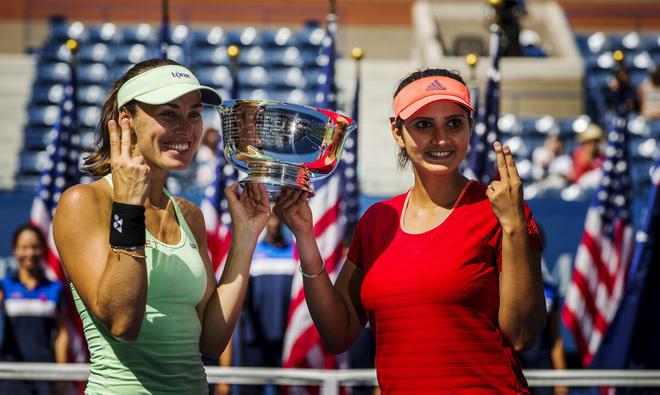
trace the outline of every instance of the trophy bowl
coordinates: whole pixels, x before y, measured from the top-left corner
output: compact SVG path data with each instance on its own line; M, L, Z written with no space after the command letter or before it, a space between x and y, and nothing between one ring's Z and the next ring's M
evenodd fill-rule
M265 184L270 200L276 199L283 187L299 188L313 194L312 182L330 175L336 168L339 162L346 136L357 128L357 123L337 113L318 108L276 101L248 100L225 100L218 110L221 120L221 132L224 144L224 153L227 159L233 166L248 174L239 183L253 182Z

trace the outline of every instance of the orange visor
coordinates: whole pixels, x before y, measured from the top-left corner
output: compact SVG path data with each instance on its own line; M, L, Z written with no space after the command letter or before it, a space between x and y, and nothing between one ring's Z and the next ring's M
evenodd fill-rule
M431 76L414 81L402 89L394 98L393 107L395 118L407 119L419 110L428 104L438 101L451 101L473 112L475 111L471 104L469 90L464 84L450 77L436 76Z

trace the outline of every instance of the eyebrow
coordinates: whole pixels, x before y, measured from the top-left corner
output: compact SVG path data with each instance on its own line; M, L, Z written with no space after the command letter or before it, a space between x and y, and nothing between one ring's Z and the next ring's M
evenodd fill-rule
M180 109L180 107L178 104L170 102L171 103L166 103L162 105L167 106L174 109ZM191 107L191 109L195 109L203 106L201 102L199 102L194 104Z
M451 114L444 117L444 119L448 119L452 118L461 117L468 118L468 116L464 113L454 113L456 114ZM434 118L431 116L419 116L417 117L410 118L407 120L429 120Z

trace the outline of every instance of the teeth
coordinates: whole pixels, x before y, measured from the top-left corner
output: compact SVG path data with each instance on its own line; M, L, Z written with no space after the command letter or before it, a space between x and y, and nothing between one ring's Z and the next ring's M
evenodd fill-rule
M167 143L169 144L165 144L165 148L171 150L175 150L180 152L187 151L189 148L190 144L188 143Z
M451 151L448 151L444 152L429 152L428 155L434 157L440 157L440 158L449 156L450 154L451 156Z

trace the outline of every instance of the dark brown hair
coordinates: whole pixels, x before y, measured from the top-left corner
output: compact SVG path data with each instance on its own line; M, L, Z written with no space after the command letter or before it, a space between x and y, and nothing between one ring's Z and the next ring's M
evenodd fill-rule
M454 79L467 86L465 82L458 72L448 70L439 68L429 68L421 70L417 70L404 77L399 83L394 93L393 98L404 88L408 85L418 80L428 77L448 77ZM399 168L403 170L409 161L410 160L404 147L399 149L397 156L397 163ZM395 122L395 127L401 132L403 128L403 121L400 117L393 121ZM472 115L469 112L468 116L470 129L472 129L474 122Z
M42 249L45 254L46 246L46 239L40 228L30 223L26 223L18 226L14 231L12 241L12 249L16 248L19 238L22 233L26 231L30 231L34 232L37 236L39 240Z
M111 119L119 123L119 115L120 109L117 108L117 93L124 83L130 79L149 70L159 67L169 65L180 65L176 62L168 59L150 59L139 63L130 68L127 72L117 79L107 96L104 102L99 122L97 128L96 150L85 158L83 169L95 176L103 176L111 173L110 158L110 139L109 134L108 123ZM134 100L123 106L133 116L136 112L136 102Z

